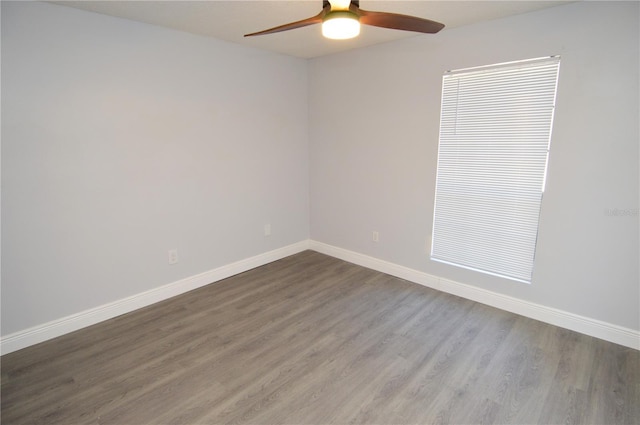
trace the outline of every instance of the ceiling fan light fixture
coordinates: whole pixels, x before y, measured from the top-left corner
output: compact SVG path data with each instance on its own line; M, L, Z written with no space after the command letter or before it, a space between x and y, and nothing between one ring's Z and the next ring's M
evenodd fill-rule
M340 40L354 38L360 34L360 25L358 16L353 12L339 10L341 11L331 11L324 17L322 25L322 35L327 38Z

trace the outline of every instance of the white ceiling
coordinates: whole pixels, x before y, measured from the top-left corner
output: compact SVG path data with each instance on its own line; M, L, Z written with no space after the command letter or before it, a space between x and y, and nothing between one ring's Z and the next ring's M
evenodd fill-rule
M363 26L359 37L351 40L336 41L324 39L321 34L319 25L263 36L244 38L244 34L258 31L316 15L322 8L322 0L261 0L249 1L241 0L221 1L217 0L201 1L176 0L172 1L130 1L111 0L107 1L54 1L53 3L206 36L303 58L310 58L413 36L434 37L438 35L424 35L410 32ZM469 0L465 1L449 0L440 1L422 0L360 0L361 9L408 14L433 20L446 24L445 30L482 21L500 18L564 4L571 1L485 1Z

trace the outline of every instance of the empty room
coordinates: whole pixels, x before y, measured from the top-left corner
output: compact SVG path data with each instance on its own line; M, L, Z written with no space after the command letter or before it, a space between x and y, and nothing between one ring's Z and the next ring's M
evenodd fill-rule
M615 1L7 1L0 2L1 28L1 424L481 424L639 424L640 412L640 1Z

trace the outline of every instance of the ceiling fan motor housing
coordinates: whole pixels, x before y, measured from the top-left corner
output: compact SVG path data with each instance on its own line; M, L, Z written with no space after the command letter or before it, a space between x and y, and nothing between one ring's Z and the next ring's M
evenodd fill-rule
M323 9L329 6L330 8L330 4L329 0L323 0L323 4L322 7ZM358 7L359 7L359 0L351 0L351 5Z

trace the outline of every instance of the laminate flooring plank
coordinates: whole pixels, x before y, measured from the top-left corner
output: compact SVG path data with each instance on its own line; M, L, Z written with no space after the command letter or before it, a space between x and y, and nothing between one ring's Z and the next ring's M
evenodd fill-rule
M530 423L536 421L541 410L540 401L546 398L548 388L546 384L550 381L555 372L557 361L546 356L544 351L539 346L537 341L544 328L538 328L538 322L528 319L519 317L516 321L509 334L502 343L500 349L496 351L485 371L476 390L501 407L494 419L494 423Z
M588 408L587 393L591 371L593 367L594 359L593 338L567 331L562 331L562 343L558 350L560 356L556 372L544 405L544 410L540 416L539 423L548 423L555 420L564 423L585 423L584 415Z
M267 329L275 326L293 314L290 308L286 312L272 311L261 316L268 319L258 323L253 322L245 323L241 322L228 324L229 326L240 327L240 331L233 329L233 333L225 333L219 334L206 332L196 337L190 334L184 335L192 339L189 344L173 344L177 349L169 350L162 344L144 344L131 352L124 352L119 361L103 369L108 371L108 376L102 376L103 385L92 386L86 389L79 385L63 406L58 406L59 415L65 410L68 416L73 416L75 411L82 409L88 399L94 398L99 393L108 400L112 400L109 405L118 407L119 395L126 395L125 399L135 398L148 389L171 378L177 369L183 368L191 357L186 357L185 352L214 352L214 357L223 355L227 349L233 348L232 356L237 357L245 353L251 353L263 348L262 341L269 336ZM191 362L216 361L210 356L198 357ZM352 272L367 275L362 269L352 268ZM318 296L327 297L328 292L318 291ZM198 323L199 327L208 329L207 323ZM313 300L311 291L307 291L304 295ZM88 382L81 379L76 380L81 383ZM236 310L226 310L234 313Z
M437 421L452 423L494 423L498 408L498 404L490 400L483 384L486 378L486 370L514 325L516 316L483 306L490 318L488 323L465 349L463 360L456 361L455 374L442 390L438 396L441 400L439 409L435 414Z
M453 332L434 352L425 369L416 375L404 396L410 396L405 399L404 405L400 407L409 420L429 423L445 421L458 407L458 400L462 398L464 387L473 381L473 373L482 369L482 355L473 356L474 351L480 339L487 338L483 334L487 323L475 315L473 308L457 331ZM455 386L451 387L451 382L456 382Z
M352 354L356 359L353 363L357 364L377 349L376 345L380 343L379 332L380 328L389 324L381 319L397 312L396 308L404 298L405 300L409 295L400 291L396 291L387 295L383 304L377 305L368 304L369 308L362 310L350 309L346 311L359 312L356 317L360 326L349 328L356 331L346 338L342 338L332 348L332 352L341 352L354 350ZM265 405L271 404L277 399L282 399L281 394L295 381L297 382L303 380L309 375L316 372L313 368L307 367L298 374L291 376L285 381L275 382L269 387L261 387L256 400L252 396L253 407L245 409L234 409L235 411L242 410L247 412L240 417L223 417L207 418L215 422L239 422L252 421L252 416L265 409ZM341 367L339 377L341 381L346 382L353 372L350 368L353 364L348 364ZM318 357L316 365L325 364L327 356ZM357 316L362 316L362 312L366 313L364 318ZM340 356L340 358L348 358L348 356ZM368 284L373 285L374 281ZM327 362L331 364L331 359Z
M349 363L349 359L354 359L346 352L342 353L329 364L333 367L322 372L326 378L308 389L304 388L301 394L309 399L315 400L318 407L315 412L308 407L302 413L315 417L320 415L320 422L335 422L362 421L362 411L386 409L392 401L391 393L386 401L375 406L367 405L367 400L374 396L377 388L391 387L387 383L393 380L393 386L396 390L401 384L412 372L409 366L414 367L417 363L409 361L405 358L412 349L408 347L414 342L405 336L394 333L398 323L404 323L417 312L413 311L405 317L399 316L395 323L391 322L386 334L381 335L381 344L373 346L368 349ZM345 410L349 415L332 419L330 406L341 406L346 405L339 410ZM385 374L381 376L380 371L385 369L388 364L398 365L393 369L387 370ZM359 390L372 382L376 382L375 386L365 392ZM365 398L356 397L362 392ZM332 398L325 402L327 396ZM452 329L455 323L451 323Z
M252 365L253 368L260 369L259 365L269 358L268 353L264 352L267 347L273 346L273 351L282 353L284 349L301 348L294 345L292 339L301 339L300 336L304 334L304 327L308 328L308 324L300 321L299 318L294 317L280 329L276 328L266 333L263 330L258 338L253 340L248 346L244 345L240 351L231 352L233 359L207 359L208 362L219 362L223 364L228 364L226 368L221 367L216 377L218 381L225 381L224 375L231 371L244 371L242 364L238 364L237 367L229 367L229 361L233 360L233 363L238 363L244 361ZM297 309L289 310L285 313L279 313L280 316L293 316ZM280 341L274 338L284 335L291 335L284 341ZM301 317L308 315L310 311L302 311L297 315ZM237 383L239 377L232 375L231 383ZM273 365L267 363L266 367L271 370ZM317 305L321 306L325 304L318 301ZM253 358L244 358L245 355L255 357ZM336 291L339 296L344 291ZM302 344L308 344L308 341L302 341ZM312 307L316 304L312 303L308 306ZM301 309L298 304L297 310ZM244 340L248 340L245 336Z
M392 359L401 358L405 362L410 353L416 352L415 340L396 332L409 322L419 323L419 315L430 315L436 311L442 314L447 309L445 303L440 310L428 310L421 308L421 303L411 306L405 302L415 299L412 293L410 298L405 298L399 305L407 308L390 309L386 312L395 314L395 319L386 321L387 329L382 333L377 329L370 335L360 331L364 326L353 323L343 332L343 342L337 348L327 355L327 360L313 376L321 376L321 379L308 380L301 388L291 388L288 397L294 406L284 408L285 411L294 411L293 420L303 422L306 417L319 417L320 421L329 422L332 414L332 408L348 400L350 379L362 379L366 380L378 375L379 365L371 360L375 359L375 350L385 345L392 348L391 353ZM438 330L444 335L456 325L455 321ZM368 315L377 314L378 309L366 309ZM381 341L381 345L375 346L376 340ZM400 341L390 345L390 340ZM357 367L363 371L354 371Z
M277 424L502 423L638 424L640 413L640 352L478 304L308 250L139 310L1 357L1 412L3 424L192 424L200 423Z
M491 323L482 334L478 337L469 354L474 361L469 369L462 379L465 384L464 388L457 385L455 387L469 397L465 402L467 406L472 406L476 404L483 406L488 406L492 404L486 402L489 396L487 392L487 382L491 382L491 369L495 364L495 359L505 352L505 348L509 343L509 338L517 324L518 320L517 316L501 311L496 311L492 309L492 319ZM466 422L473 422L474 416L466 417ZM474 409L467 409L467 413L472 413ZM477 397L480 393L484 397Z
M586 408L587 420L592 423L616 423L635 424L640 423L640 397L638 389L640 382L640 352L627 348L610 344L604 341L594 340L594 363L587 392L587 404Z
M228 386L235 385L239 387L237 393L251 393L254 386L263 391L268 385L273 383L275 379L263 379L255 383L248 382L243 384L242 380L245 369L242 363L251 364L253 369L263 378L273 375L275 371L278 378L282 379L282 374L277 374L277 369L284 367L290 372L293 367L301 366L303 362L306 369L310 365L298 359L301 353L316 357L318 351L317 342L333 335L328 327L321 319L314 328L308 322L297 322L288 329L283 329L279 338L270 339L264 343L272 347L269 353L244 359L244 358L236 356L221 366L217 378ZM330 312L324 312L322 317L329 318ZM330 346L324 348L327 349L336 344L334 340ZM308 349L313 349L313 353L308 353ZM218 408L223 404L221 399ZM256 398L252 394L249 399ZM266 363L270 358L274 360ZM316 335L308 335L310 333Z
M203 300L207 297L199 297L200 291L195 291L182 297L181 303L166 301L128 315L126 321L119 317L110 321L108 326L98 325L100 332L86 332L82 330L43 344L44 352L52 350L60 353L57 357L41 356L31 360L24 356L22 370L15 371L10 369L6 371L7 381L16 373L21 373L23 387L28 385L24 377L29 375L41 383L46 382L48 372L52 374L55 381L57 370L67 370L70 364L83 360L99 367L111 360L113 356L125 355L135 362L133 346L143 348L144 353L149 351L140 346L146 343L156 345L161 350L166 350L157 343L167 339L163 333L170 337L168 343L179 346L183 342L176 338L182 337L192 339L193 335L184 333L190 330L183 325L182 329L176 329L175 323L180 321L180 317L187 317L188 323L197 323L198 315L208 315L213 310L225 307L229 302L228 297L230 293L234 300L249 296L240 289L242 285L229 285L224 281L216 285L217 295L215 300L223 303L213 303L211 309L200 309L196 315L189 315L184 306L194 302L188 299ZM264 283L262 279L248 279L249 287L246 289L250 295L255 282ZM137 323L137 333L126 332L133 320ZM101 344L93 344L97 334L102 336ZM153 338L140 338L140 334L153 333ZM76 351L83 351L82 359L72 355ZM274 288L279 291L287 286L282 284ZM29 374L22 373L25 367L33 372ZM276 273L270 273L276 281L280 276ZM303 269L298 272L305 276L309 273ZM21 396L17 391L11 391L12 395ZM10 354L5 362L10 364ZM38 351L28 350L27 354ZM263 293L266 288L259 288ZM122 367L129 367L125 363ZM294 279L291 284L296 284Z

